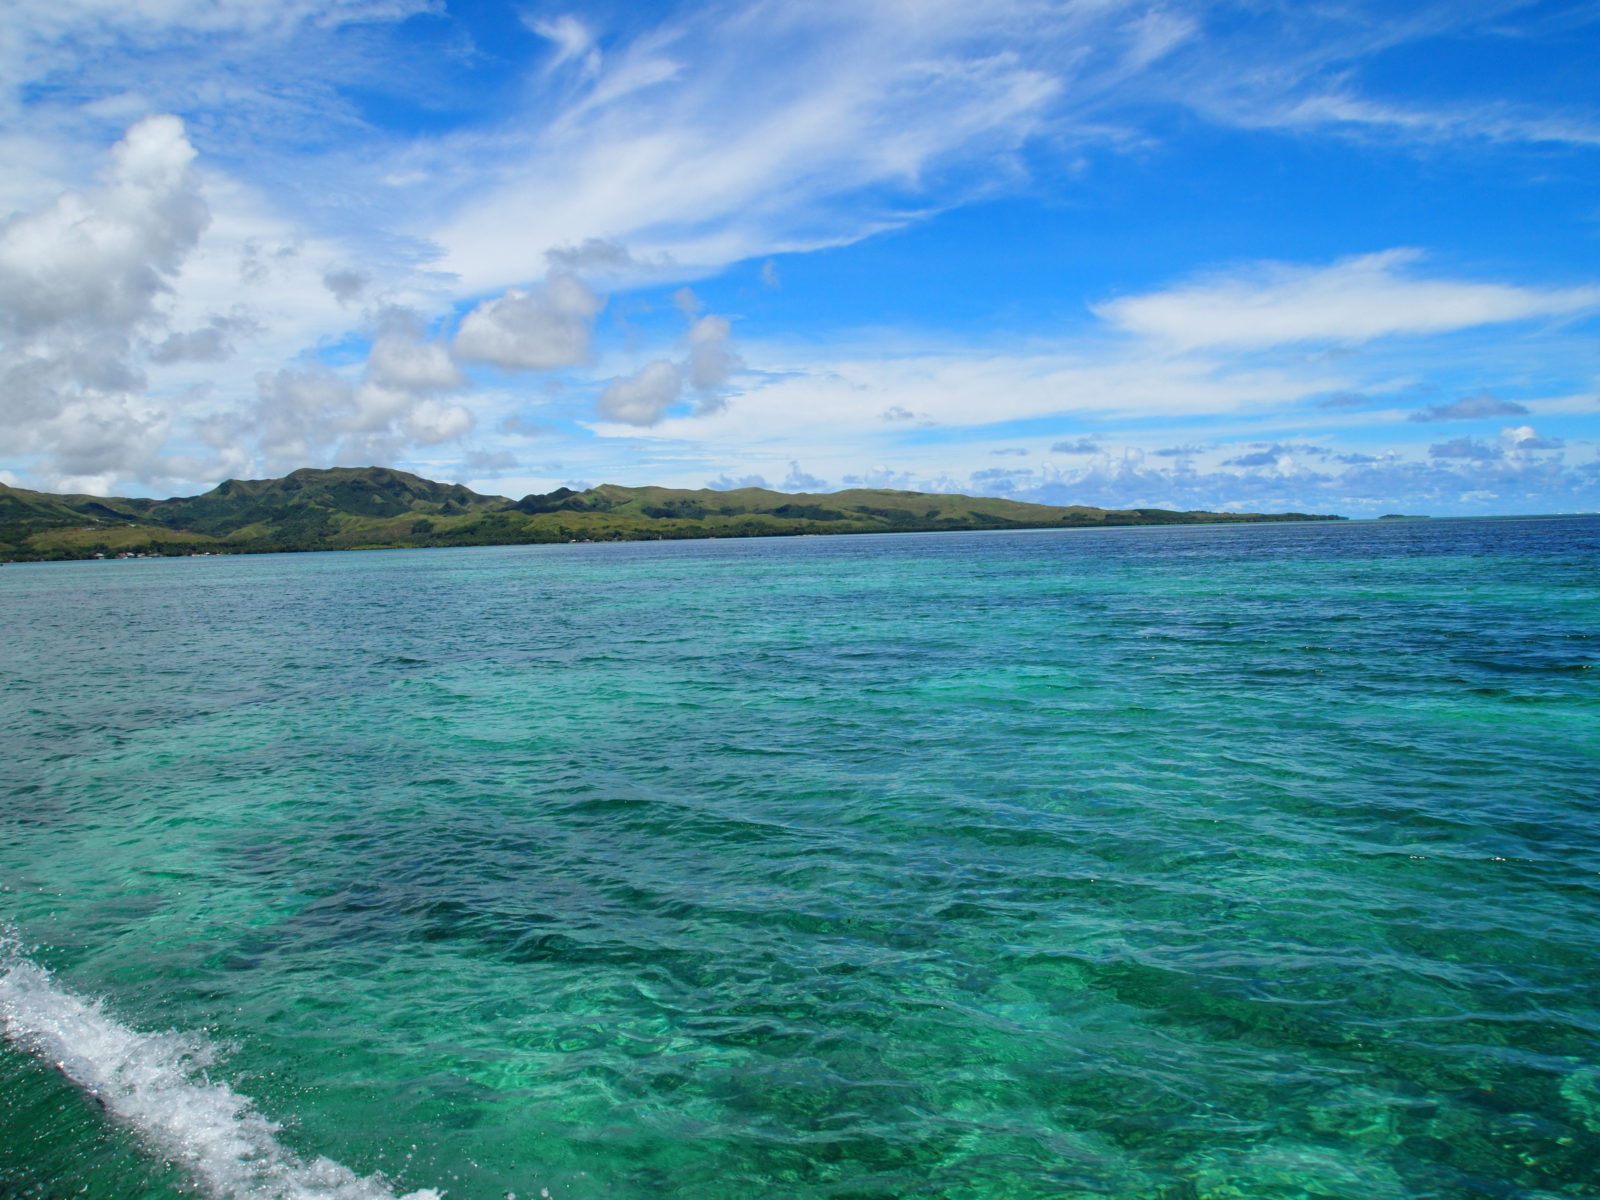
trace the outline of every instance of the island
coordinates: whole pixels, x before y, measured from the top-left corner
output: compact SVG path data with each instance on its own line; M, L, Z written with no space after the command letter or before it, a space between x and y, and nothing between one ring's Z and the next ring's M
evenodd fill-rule
M388 467L299 469L279 479L225 481L202 495L161 500L52 494L0 485L0 562L297 551L833 534L1344 520L1340 517L1297 513L1242 513L1040 505L999 498L867 488L793 495L754 487L725 490L602 485L579 491L564 487L516 499L479 494L459 484L439 483Z

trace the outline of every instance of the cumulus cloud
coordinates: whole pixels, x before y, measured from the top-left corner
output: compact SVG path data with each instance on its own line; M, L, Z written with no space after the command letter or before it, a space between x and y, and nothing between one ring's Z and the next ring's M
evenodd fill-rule
M847 474L843 476L843 483L855 487L903 490L912 488L914 477L910 471L896 470L886 465L878 464L859 474Z
M15 450L45 450L54 481L149 474L168 427L168 417L150 411L140 395L145 382L138 349L163 332L167 320L160 304L210 219L191 165L195 154L178 117L155 116L136 123L114 148L101 185L85 191L67 191L34 210L15 214L0 224L0 384L7 399L0 415ZM221 334L217 343L157 340L157 354L222 350Z
M732 373L743 366L742 359L730 348L731 326L726 318L715 315L706 315L695 320L687 335L689 350L687 375L690 386L701 392L714 391L727 383Z
M792 492L815 492L827 490L828 485L827 481L803 471L796 459L789 462L789 471L779 486L780 490Z
M1500 433L1500 441L1505 445L1517 451L1556 450L1565 447L1565 442L1563 438L1542 437L1530 426L1525 425L1517 427L1504 427Z
M1178 350L1209 348L1253 349L1304 342L1362 342L1393 335L1435 334L1489 324L1572 314L1600 307L1600 288L1544 289L1460 280L1422 278L1414 270L1421 253L1408 248L1343 259L1328 266L1270 263L1215 273L1168 290L1113 300L1094 307L1098 316L1124 331L1163 342Z
M500 297L480 303L462 321L454 342L455 356L463 361L484 363L508 370L546 370L580 364L588 360L594 320L604 303L573 273L558 270L549 276L543 286L530 290L508 288Z
M366 273L353 269L340 269L327 271L322 277L322 281L327 290L342 304L349 304L357 301L371 281Z
M1508 415L1526 414L1529 410L1520 404L1502 399L1486 391L1482 391L1477 394L1461 398L1453 403L1430 405L1411 414L1408 420L1419 423L1427 423L1441 421L1477 419Z
M340 457L382 452L392 454L408 446L434 445L460 438L475 426L469 409L444 399L442 394L465 386L467 382L441 340L427 340L421 318L411 309L391 305L378 313L363 377L348 405L338 407L323 427L324 441L338 443L333 455Z
M638 258L623 244L609 239L589 237L576 246L558 247L547 251L545 257L551 269L582 275L639 280L672 272L678 265L669 254L659 254L646 258Z
M151 347L148 357L152 363L165 364L181 362L212 363L227 361L235 352L233 337L241 335L247 336L260 332L261 324L247 315L237 313L233 315L213 315L205 326L195 330L173 333Z
M165 414L132 400L102 399L77 412L78 419L59 423L50 449L54 487L64 491L104 494L112 490L115 481L132 473L148 479L158 477L157 459L171 427Z
M426 339L421 318L408 308L392 307L379 311L363 376L355 381L321 364L260 373L254 405L241 415L215 417L206 428L211 444L220 448L255 445L266 470L273 472L326 463L393 459L410 447L436 445L462 437L474 428L474 418L466 406L451 402L443 395L467 383L441 341Z
M706 482L706 487L720 491L728 491L746 488L768 489L769 485L763 476L754 474L736 478L731 477L724 473L716 478Z
M355 389L351 382L320 365L299 369L287 368L261 374L257 380L257 396L251 428L269 470L288 469L324 461L329 439L356 425ZM245 431L219 427L216 442L239 436Z
M604 389L596 405L600 417L639 427L657 425L682 398L686 389L699 393L692 416L706 416L722 411L726 402L722 391L733 372L743 366L741 358L730 348L731 326L726 318L713 314L700 316L701 302L689 288L681 288L673 295L674 304L690 323L684 339L688 352L683 361L655 360L631 376L613 379Z
M678 365L667 360L656 360L631 376L612 380L603 391L597 403L597 409L602 418L636 426L655 425L664 417L668 409L680 399L683 388L683 374Z
M474 426L474 420L469 410L458 404L449 404L430 396L415 400L409 404L400 419L399 425L409 442L419 445L432 445L453 440L471 431Z
M367 363L368 378L379 386L396 390L422 393L456 389L467 382L442 341L425 339L422 321L414 311L399 307L388 307L379 314L378 329L370 348Z
M107 335L118 340L156 318L155 301L164 292L208 222L209 215L190 167L195 154L179 118L159 115L137 123L113 149L105 185L88 192L66 192L43 208L8 218L0 228L0 314L7 334L14 339L72 336L92 346L103 345Z

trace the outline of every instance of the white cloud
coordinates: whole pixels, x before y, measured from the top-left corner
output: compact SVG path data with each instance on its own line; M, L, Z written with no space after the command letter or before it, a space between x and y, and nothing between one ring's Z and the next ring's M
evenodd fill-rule
M594 319L605 303L574 275L560 271L552 273L543 286L534 290L508 289L500 297L482 302L462 320L453 348L458 359L489 364L508 370L546 370L587 361Z
M234 338L238 336L252 336L260 331L259 323L246 314L238 312L229 315L213 314L203 328L173 333L149 349L149 360L156 364L169 364L182 362L217 363L225 361L235 353Z
M1345 259L1325 267L1284 264L1265 264L1219 273L1164 291L1116 299L1094 307L1096 315L1127 332L1156 339L1177 350L1208 348L1249 349L1318 341L1361 342L1392 335L1438 334L1477 326L1543 317L1564 316L1600 307L1600 288L1543 289L1458 280L1421 278L1409 269L1422 257L1415 250L1397 249Z
M314 20L323 24L396 19L428 8L430 4L395 0L282 0L267 6L248 0L13 0L10 23L19 36L42 42L53 37L85 34L164 37L174 30L263 34Z
M1462 446L1446 445L1447 454L1421 457L1351 455L1354 465L1335 471L1316 465L1281 465L1241 470L1155 468L1137 451L1105 456L1081 468L1043 467L1033 475L1001 481L963 480L963 490L1001 491L1018 499L1051 504L1087 503L1107 507L1155 507L1220 511L1313 512L1365 516L1397 511L1440 514L1548 511L1551 503L1571 509L1589 507L1600 499L1600 477L1594 470L1566 470L1551 456L1503 454L1491 446L1461 438Z
M788 473L779 485L777 490L796 492L819 492L828 490L828 482L803 470L797 460L790 460Z
M466 379L451 358L444 342L424 340L421 319L412 311L397 307L386 310L380 317L380 327L370 346L367 363L368 378L381 386L413 392L429 392L459 388L466 384Z
M453 440L470 432L474 426L474 419L468 409L458 404L447 404L433 397L424 397L411 405L402 418L401 427L409 440L421 445L432 445Z
M162 332L167 320L161 303L210 218L191 167L194 153L179 119L164 115L138 122L114 148L102 184L84 191L68 191L32 211L15 214L0 224L0 381L6 400L0 416L14 449L46 451L46 475L55 480L145 472L168 427L167 418L142 399L145 378L138 352L145 338Z
M730 346L731 324L726 318L713 314L701 315L701 300L688 288L679 288L673 296L674 305L690 323L684 339L689 354L679 363L662 358L649 364L631 377L612 379L601 393L595 409L602 421L613 421L632 429L657 425L682 398L686 387L699 393L698 401L686 418L703 418L721 412L727 404L723 391L732 373L744 364Z
M545 259L552 269L569 272L592 279L598 277L618 283L639 283L672 276L679 268L669 255L659 254L648 260L637 258L621 243L591 236L578 245L554 248L546 252Z
M601 59L593 35L583 23L570 13L547 19L529 15L523 16L523 22L530 31L554 43L556 50L548 65L552 70L569 61L581 62L584 72L591 75L599 70Z
M764 369L745 381L723 410L698 416L668 416L643 436L698 442L723 447L769 445L793 438L797 447L900 436L903 430L975 428L1010 421L1063 416L1141 419L1223 415L1278 408L1300 397L1350 388L1357 381L1326 366L1241 366L1225 358L1171 357L1074 344L1000 351L903 350L896 355L832 357L814 350L766 343L746 350ZM640 436L640 430L616 430L620 436Z
M725 317L708 315L695 320L687 336L689 351L687 374L690 385L699 391L710 392L725 385L732 373L743 365L740 357L729 348L731 325Z
M1132 35L1126 64L1128 69L1141 70L1166 57L1180 46L1193 39L1198 30L1198 20L1188 15L1166 10L1155 9L1139 14L1123 28Z
M338 49L342 30L397 21L439 7L436 0L193 0L10 0L0 27L0 123L21 119L32 135L6 147L23 150L25 163L47 157L51 140L81 151L85 143L150 113L179 112L214 145L223 131L256 161L271 159L268 146L282 147L315 127L346 129L359 126L359 114L329 81L356 65Z
M1279 19L1260 9L1251 23L1220 30L1204 3L1176 4L1159 12L1166 20L1193 20L1201 29L1175 59L1133 81L1133 91L1183 105L1218 123L1253 130L1273 129L1389 142L1433 152L1446 143L1550 144L1589 147L1600 142L1600 129L1589 106L1539 103L1491 93L1517 90L1469 73L1448 82L1438 74L1411 88L1384 70L1384 85L1365 78L1367 66L1382 55L1415 54L1433 38L1468 44L1477 39L1500 44L1571 36L1522 0L1448 0L1404 5L1340 0L1315 6L1279 7Z
M267 472L277 474L303 466L393 461L411 449L451 441L470 433L476 423L470 410L437 394L464 383L438 342L423 342L414 314L392 309L385 313L362 379L358 383L321 364L263 373L258 377L256 401L246 410L215 416L203 426L209 444L226 455L260 463Z
M730 477L725 473L716 478L706 481L705 486L711 490L728 491L749 488L769 489L769 485L765 477L757 474L752 474L736 478Z
M331 269L324 273L322 279L325 287L342 304L349 304L358 299L371 280L364 272L350 268Z
M1562 449L1565 445L1565 439L1540 436L1532 426L1524 425L1517 427L1503 427L1499 436L1501 444L1511 451L1545 451Z
M603 391L597 403L598 414L604 419L632 426L649 426L661 421L668 409L680 399L683 386L682 372L676 364L666 360L658 360L649 364L632 376L613 380Z
M352 383L326 368L313 367L302 369L285 369L260 375L251 431L256 437L268 471L274 473L325 462L329 443L356 423L357 411ZM214 441L226 445L244 432L218 421Z
M178 118L163 115L138 122L114 148L105 184L86 193L68 191L42 209L9 217L0 228L0 317L11 335L22 338L70 328L129 332L157 318L155 303L210 219L190 168L195 153Z
M1600 146L1600 123L1574 115L1517 109L1506 105L1430 108L1377 101L1343 92L1313 94L1285 106L1272 117L1270 123L1288 127L1342 127L1381 131L1423 141L1472 140L1511 143L1562 143L1579 146Z
M846 242L907 220L903 204L867 197L868 188L918 193L929 173L966 163L986 176L1010 170L1004 155L1039 127L1063 86L1043 46L1084 25L1115 27L1111 16L1049 15L1019 2L979 6L787 6L754 3L735 12L689 14L610 55L588 90L544 120L515 123L498 135L445 138L432 152L438 164L470 158L493 166L440 223L420 230L444 248L443 265L475 290L499 287L537 276L548 250L598 237L672 257L689 277L751 255ZM1009 48L1013 33L1037 52L1025 55ZM865 203L839 204L852 193Z

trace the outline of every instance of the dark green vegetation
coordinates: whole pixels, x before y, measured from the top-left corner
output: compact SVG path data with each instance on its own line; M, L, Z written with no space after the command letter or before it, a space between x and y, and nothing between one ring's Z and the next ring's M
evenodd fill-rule
M860 488L828 494L787 494L752 488L724 491L602 485L578 493L566 488L517 500L478 494L463 486L442 484L389 468L300 469L279 480L228 480L201 496L162 500L56 495L0 486L0 560L84 559L98 555L286 551L785 535L1341 519L1295 513L1250 514L1047 506L1002 499Z

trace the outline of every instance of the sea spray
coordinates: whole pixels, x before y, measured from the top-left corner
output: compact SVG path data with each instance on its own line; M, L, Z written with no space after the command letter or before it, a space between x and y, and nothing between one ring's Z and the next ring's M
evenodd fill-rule
M26 957L14 938L0 938L0 1028L6 1040L50 1063L133 1130L153 1151L177 1161L208 1194L222 1200L396 1200L396 1193L378 1177L362 1177L327 1157L303 1158L278 1141L279 1125L257 1110L250 1099L206 1075L216 1049L202 1034L136 1032L110 1017L98 1001L82 999L58 987L49 973ZM400 1200L440 1200L439 1192L427 1189L410 1193Z

